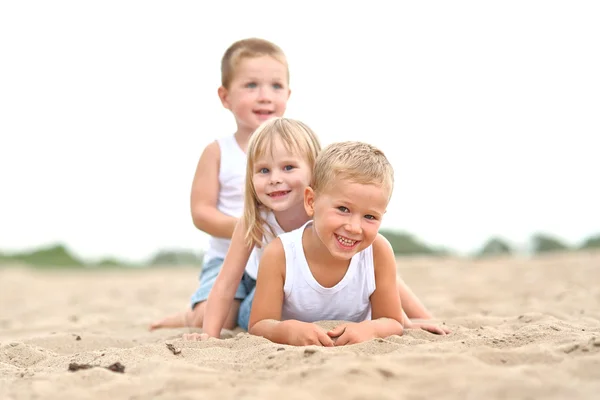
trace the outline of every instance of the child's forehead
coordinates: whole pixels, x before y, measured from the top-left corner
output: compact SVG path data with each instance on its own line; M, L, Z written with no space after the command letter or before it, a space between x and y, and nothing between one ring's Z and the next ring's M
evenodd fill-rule
M281 138L276 137L269 140L265 140L262 144L257 150L255 156L255 162L268 159L283 158L300 158L300 153L294 144L289 143L285 143Z
M387 204L390 197L390 191L385 185L377 183L367 183L359 182L346 178L337 178L334 182L330 182L325 185L322 194L336 200L344 200L348 202L353 202L366 197L372 200L381 200Z
M233 78L236 79L250 76L257 77L262 77L266 76L275 77L283 77L287 76L287 68L282 62L271 56L267 55L260 55L262 56L250 57L244 57L238 60L235 64L233 72Z

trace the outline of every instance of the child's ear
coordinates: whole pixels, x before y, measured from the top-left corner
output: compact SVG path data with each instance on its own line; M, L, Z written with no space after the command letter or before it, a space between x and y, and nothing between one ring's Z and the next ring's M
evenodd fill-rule
M304 207L306 212L308 216L312 218L314 214L314 204L315 194L313 189L309 186L305 188L304 197Z
M225 87L221 86L218 89L218 95L223 107L230 110L230 105L228 101L228 91Z

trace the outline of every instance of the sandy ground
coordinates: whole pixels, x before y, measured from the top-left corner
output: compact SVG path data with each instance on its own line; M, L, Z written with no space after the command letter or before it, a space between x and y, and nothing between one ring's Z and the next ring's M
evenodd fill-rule
M444 338L421 331L410 331L403 335L340 348L293 347L274 344L242 332L223 332L230 339L188 343L180 339L184 329L147 332L149 322L165 314L184 309L196 283L198 271L193 268L162 268L142 270L44 272L21 268L0 268L0 399L222 399L433 399L597 399L600 394L600 253L554 255L535 259L499 259L483 261L452 259L411 258L399 260L399 272L437 317L454 331ZM125 368L122 374L103 368L68 371L71 362L106 367L118 362Z

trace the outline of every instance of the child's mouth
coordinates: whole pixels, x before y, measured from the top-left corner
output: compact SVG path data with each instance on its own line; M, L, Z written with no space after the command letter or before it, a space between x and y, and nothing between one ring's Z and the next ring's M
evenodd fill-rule
M268 194L269 197L276 197L274 198L282 197L290 193L290 190L286 190L288 191L281 191L273 192Z
M273 111L263 110L256 110L254 111L253 111L256 115L261 116L269 116L275 113Z
M352 240L339 235L335 234L336 239L341 246L342 247L346 249L350 249L354 247L359 241L356 240Z

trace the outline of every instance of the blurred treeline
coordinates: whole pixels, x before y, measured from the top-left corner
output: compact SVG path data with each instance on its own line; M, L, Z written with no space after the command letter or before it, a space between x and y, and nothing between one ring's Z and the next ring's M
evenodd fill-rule
M6 253L0 252L0 265L12 265L23 264L38 267L56 267L79 268L83 267L100 268L171 266L185 265L192 266L202 266L202 254L184 250L162 250L144 262L134 263L114 258L108 258L96 261L87 261L77 256L64 245L59 244L29 251L14 253ZM522 254L529 254L533 255L554 252L563 252L596 249L600 249L600 234L589 237L575 246L571 246L551 235L539 233L532 236L527 246L518 248L512 245L509 241L499 237L493 237L482 244L480 248L468 256L478 258L493 256L508 256ZM428 245L408 233L389 230L381 230L382 234L388 239L397 256L413 256L417 255L438 256L450 256L454 253L447 248Z

